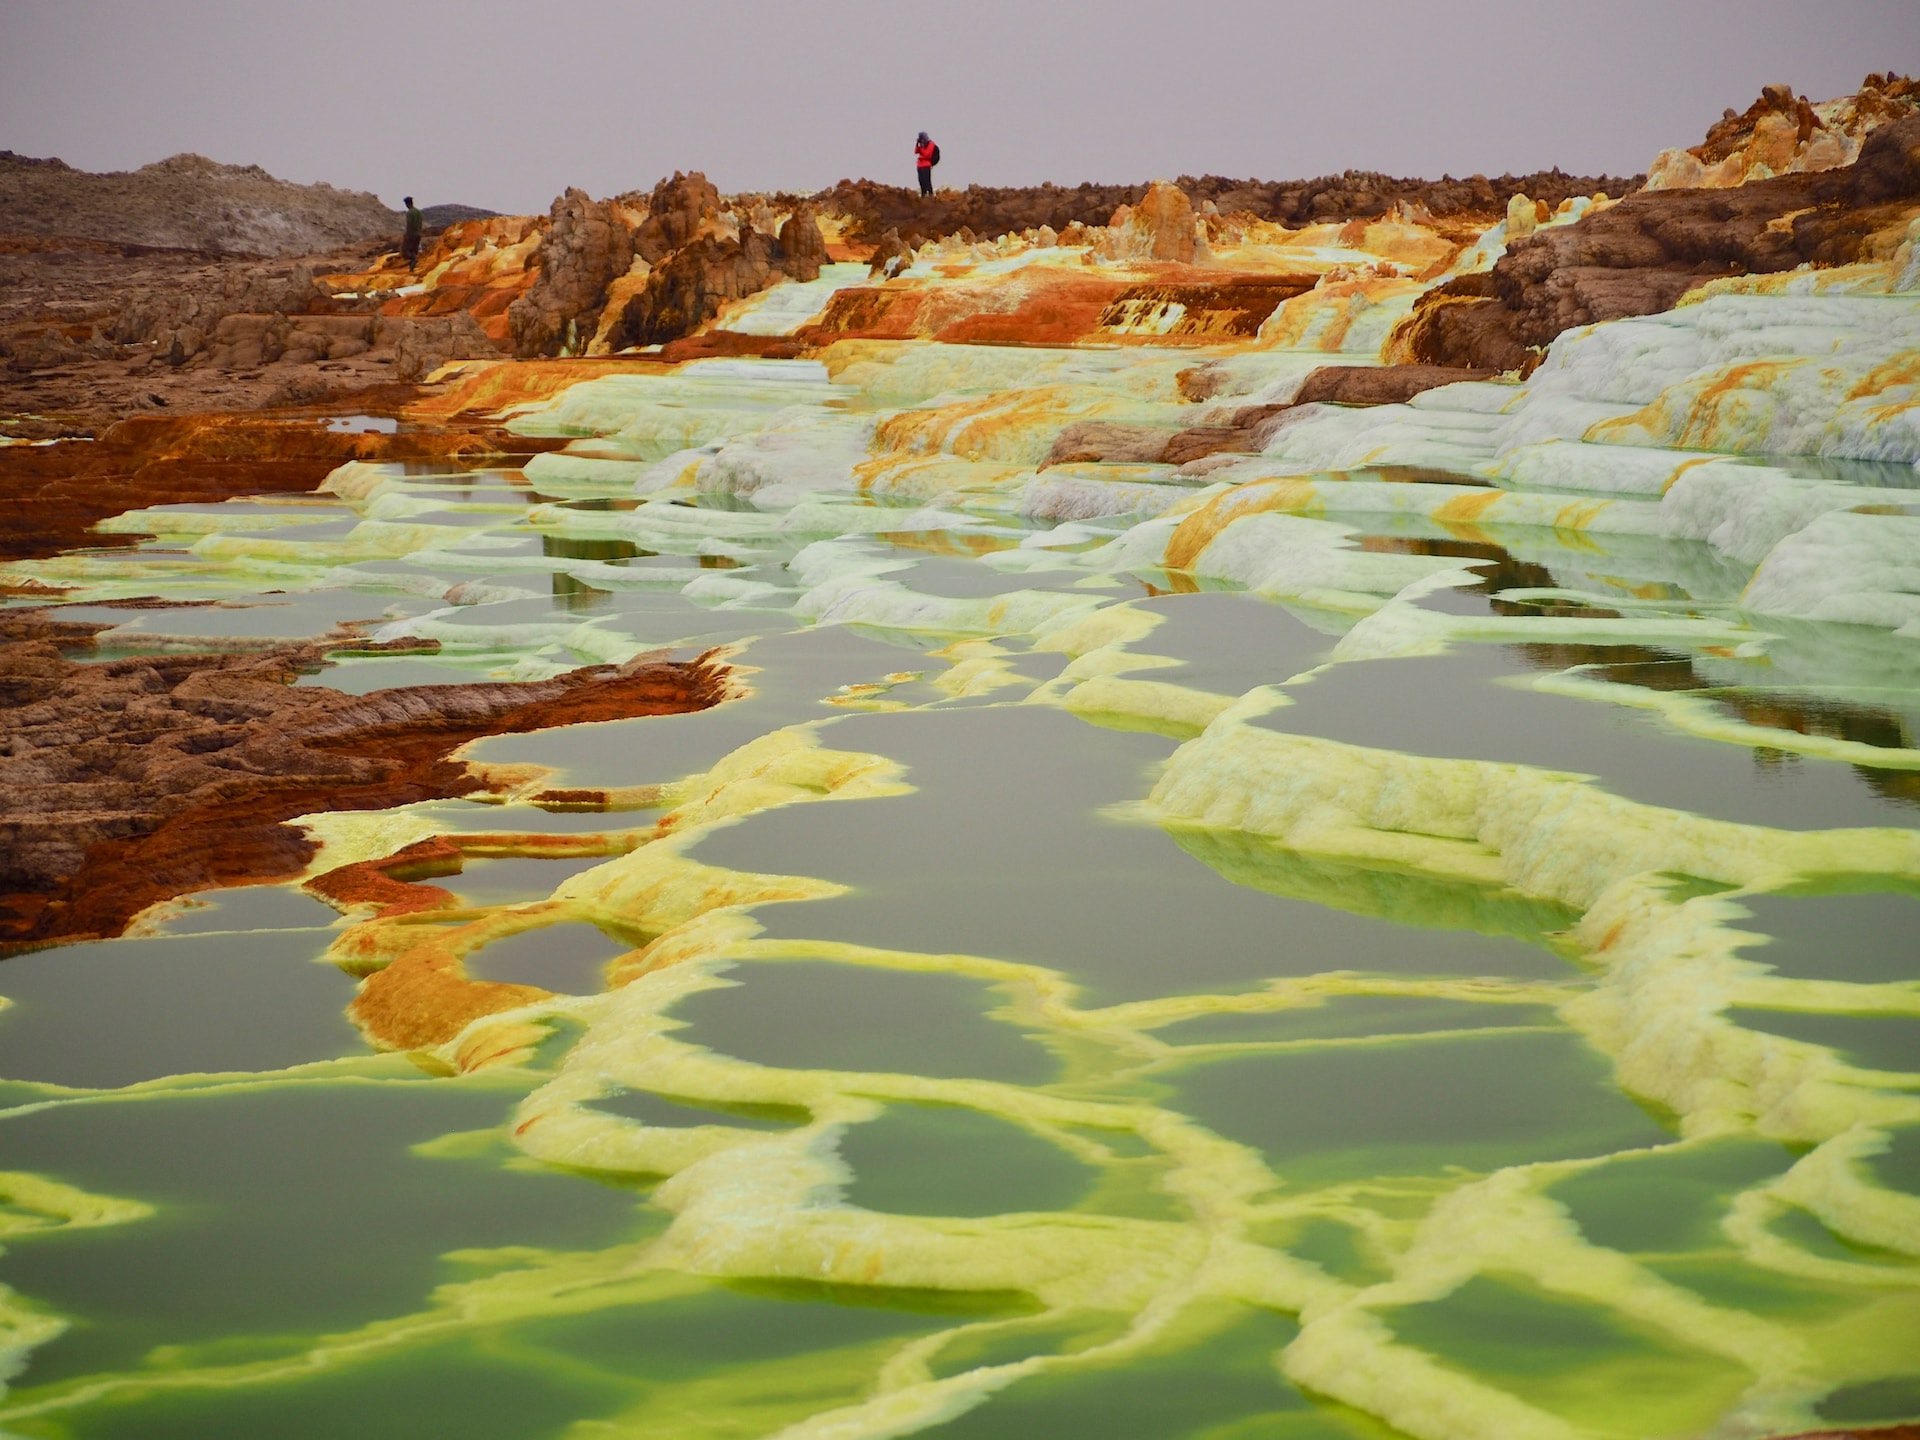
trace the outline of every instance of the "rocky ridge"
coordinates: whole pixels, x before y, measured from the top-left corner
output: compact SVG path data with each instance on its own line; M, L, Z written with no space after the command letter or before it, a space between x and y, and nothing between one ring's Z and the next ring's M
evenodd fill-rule
M1831 267L1854 262L1875 246L1890 250L1920 202L1920 112L1873 131L1851 166L1756 179L1734 188L1642 192L1566 226L1518 238L1488 273L1459 278L1422 295L1411 322L1395 337L1389 358L1493 370L1531 370L1548 342L1574 326L1671 309L1687 291L1721 276L1780 273L1804 265Z
M1381 217L1398 208L1414 208L1436 218L1498 215L1512 194L1521 192L1554 206L1571 197L1603 191L1616 196L1638 189L1642 176L1570 176L1556 169L1517 176L1416 179L1355 170L1306 180L1288 181L1182 176L1173 181L1198 211L1245 215L1290 226ZM843 180L812 198L822 211L848 217L848 236L875 244L891 229L912 245L964 230L981 239L1047 226L1059 233L1071 225L1105 226L1120 206L1136 207L1146 196L1150 184L1008 187L972 186L963 191L940 191L925 201L909 188L862 180Z
M630 216L622 214L618 201L595 202L581 190L570 188L553 202L545 235L527 266L537 275L529 289L507 309L514 353L522 358L582 350L595 331L611 282L627 273L634 260L634 235Z
M1856 93L1823 102L1812 102L1786 85L1768 85L1744 113L1728 108L1699 146L1663 150L1648 169L1648 189L1724 188L1778 175L1829 169L1852 163L1871 132L1920 110L1920 81L1888 72L1867 75Z
M98 173L77 170L56 159L35 159L0 150L0 210L7 231L222 253L274 256L311 255L385 235L398 237L403 217L369 192L341 190L323 182L305 186L276 178L257 165L227 165L187 152L130 171Z
M603 339L609 349L666 343L692 334L719 314L728 303L751 296L782 280L808 281L817 278L826 259L826 244L810 208L803 202L781 223L777 235L764 234L747 222L735 236L707 235L687 243L651 273L644 288L629 300Z

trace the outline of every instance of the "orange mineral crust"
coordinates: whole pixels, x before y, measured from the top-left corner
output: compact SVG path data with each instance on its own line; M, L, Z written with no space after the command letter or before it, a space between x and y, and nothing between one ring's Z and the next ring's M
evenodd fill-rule
M540 272L529 263L543 232L534 217L503 216L452 223L433 240L416 269L408 267L396 254L386 254L368 270L324 275L320 279L335 290L385 297L379 313L390 316L447 316L463 312L470 313L488 338L504 348L511 340L507 316L508 307L532 286Z
M97 441L66 441L47 446L0 446L0 559L33 559L71 548L133 545L139 535L90 533L95 522L132 508L225 499L243 495L302 493L314 490L332 469L347 461L412 461L460 459L550 448L548 443L522 439L488 427L443 428L418 425L396 433L332 431L318 421L280 413L133 416L112 426ZM413 394L413 387L396 385L377 398L389 406Z
M504 835L435 836L377 860L352 863L308 880L306 889L342 908L373 912L334 947L335 962L367 978L348 1012L373 1043L384 1048L417 1049L441 1044L455 1037L471 1020L549 997L551 992L533 986L475 979L465 968L464 955L489 942L542 924L555 907L535 904L511 911L464 910L456 895L429 880L459 874L467 858L507 854L553 858L620 854L640 843L640 838L617 832L606 835L550 836ZM463 1057L463 1063L486 1063L486 1057Z
M245 655L162 655L77 664L66 652L87 647L92 628L55 622L39 609L0 616L0 877L0 949L116 934L145 906L190 891L289 876L304 867L314 847L287 819L316 811L380 808L475 791L482 783L451 754L473 738L568 723L699 710L726 697L728 672L710 659L586 667L546 681L395 688L360 697L291 681L323 663L318 646L293 646Z
M968 277L958 264L955 276L924 284L911 281L846 289L837 294L807 336L819 343L844 338L883 339L927 338L952 343L1060 345L1086 340L1195 344L1253 335L1279 304L1314 287L1314 275L1220 274L1182 265L1140 265L1127 274L1113 275L1056 266L1035 266L1012 274Z
M377 1046L390 1049L426 1049L453 1039L472 1020L548 998L550 992L531 986L474 979L465 973L459 951L450 943L454 937L437 935L426 937L369 979L349 1008L350 1016Z

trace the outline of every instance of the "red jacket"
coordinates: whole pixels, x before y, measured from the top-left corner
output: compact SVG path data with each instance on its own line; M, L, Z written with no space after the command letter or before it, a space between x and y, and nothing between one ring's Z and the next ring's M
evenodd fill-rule
M932 155L937 146L930 140L923 144L916 144L915 149L917 168L931 168L933 164Z

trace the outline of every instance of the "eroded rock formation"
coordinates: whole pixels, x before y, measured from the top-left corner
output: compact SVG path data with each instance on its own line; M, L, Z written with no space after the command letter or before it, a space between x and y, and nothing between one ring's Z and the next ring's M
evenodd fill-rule
M1904 227L1910 208L1920 201L1920 114L1875 130L1852 166L1813 173L1777 176L1726 190L1647 191L1567 225L1520 238L1487 274L1466 276L1426 293L1394 343L1393 358L1493 370L1528 370L1555 336L1577 325L1668 310L1691 288L1719 276L1786 271L1807 262L1829 266L1855 261L1887 228Z
M580 189L570 188L552 203L549 228L532 261L539 273L531 288L508 308L508 325L515 354L524 358L582 350L595 331L609 284L630 269L635 253L633 232L613 201L596 202Z
M344 293L331 272L366 263L366 253L317 257L289 264L59 240L24 242L19 236L0 239L0 363L11 408L33 413L56 434L87 433L134 409L179 407L228 411L311 400L365 389L396 377L415 380L446 359L497 355L495 343L459 305L385 303L378 294Z
M912 263L913 251L903 240L898 230L889 228L876 243L869 261L870 273L878 277L891 277L901 269Z
M492 340L471 311L457 310L446 316L424 316L396 324L383 317L375 332L376 340L391 335L395 376L402 381L424 380L437 368L451 360L482 357L496 353Z
M634 251L651 265L656 265L670 254L691 242L719 212L721 199L717 189L702 172L676 173L656 185L646 201L647 217L634 234Z
M1648 189L1731 187L1771 176L1835 168L1853 162L1870 133L1920 110L1920 82L1900 74L1868 74L1858 93L1814 104L1785 85L1769 85L1743 113L1727 109L1699 146L1663 151L1648 169Z
M1422 392L1447 384L1492 378L1493 372L1462 367L1409 364L1390 366L1325 366L1310 372L1295 394L1293 404L1330 403L1361 406L1404 403Z
M813 214L803 204L785 221L777 240L746 224L736 237L705 235L690 241L655 268L606 333L605 344L611 349L671 342L690 335L718 315L727 304L754 294L783 279L806 280L817 278L826 255L825 243Z
M823 267L828 261L828 248L812 207L802 201L778 228L777 236L781 269L786 278L799 281L810 281L818 278Z
M1154 181L1135 207L1122 207L1110 220L1108 229L1119 232L1124 251L1144 259L1188 263L1196 259L1195 213L1188 196L1180 187L1165 181Z

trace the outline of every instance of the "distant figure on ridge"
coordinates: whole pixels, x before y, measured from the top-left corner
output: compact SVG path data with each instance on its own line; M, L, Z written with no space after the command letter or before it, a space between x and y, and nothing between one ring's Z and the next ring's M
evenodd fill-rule
M405 228L399 253L411 272L416 264L421 245L424 223L423 213L415 206L412 196L404 196L403 201L406 208Z
M938 145L931 140L925 130L918 133L915 147L916 163L920 194L924 197L932 195L932 168L940 162L940 151Z

